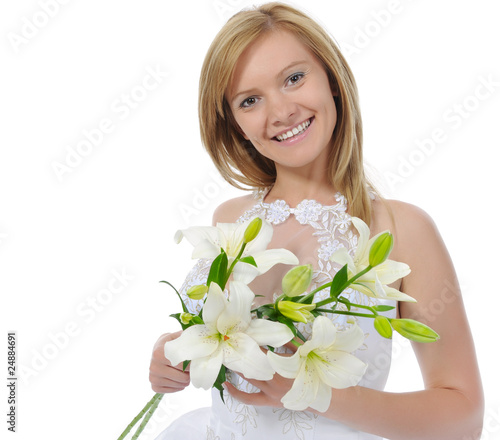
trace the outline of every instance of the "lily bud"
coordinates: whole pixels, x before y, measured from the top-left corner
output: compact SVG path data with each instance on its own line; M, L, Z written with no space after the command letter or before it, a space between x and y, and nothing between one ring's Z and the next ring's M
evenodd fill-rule
M392 338L392 333L393 333L391 325L389 319L384 316L380 315L378 315L374 320L374 326L378 333L385 338L390 339Z
M289 318L293 320L293 321L306 323L314 320L314 315L310 311L315 309L316 305L314 304L306 304L298 303L290 301L278 301L278 309L284 316Z
M289 271L283 278L282 283L282 290L284 294L288 297L294 297L303 293L304 293L309 286L312 280L313 273L312 264L306 264L308 265L297 266Z
M370 266L374 267L384 262L388 257L393 247L393 238L392 234L388 232L383 232L385 233L380 234L372 244L370 248L369 255L369 262Z
M395 330L403 336L408 339L417 342L433 342L439 339L439 335L433 330L429 327L417 321L410 319L391 319L390 322L394 330Z
M188 289L187 293L186 293L189 298L195 300L199 300L203 299L205 295L208 291L208 287L205 285L196 285Z
M259 233L262 227L262 219L258 217L255 217L249 224L246 229L244 233L244 243L248 243L255 239Z
M180 320L182 324L186 325L190 323L193 317L193 315L189 313L181 313L180 316Z

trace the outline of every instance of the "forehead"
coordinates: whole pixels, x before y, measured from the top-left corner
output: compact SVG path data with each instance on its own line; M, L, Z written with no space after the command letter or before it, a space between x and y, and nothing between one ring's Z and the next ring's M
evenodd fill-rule
M286 31L270 31L261 36L244 50L237 62L228 89L228 94L232 95L242 88L256 86L264 80L268 80L270 76L273 78L278 75L288 66L297 62L304 62L317 65L322 65L316 57L293 33Z

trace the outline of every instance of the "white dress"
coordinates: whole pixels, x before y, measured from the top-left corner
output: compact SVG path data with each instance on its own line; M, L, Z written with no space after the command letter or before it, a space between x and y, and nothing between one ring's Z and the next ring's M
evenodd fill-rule
M217 390L212 390L212 407L199 409L180 417L158 436L156 440L188 439L219 440L261 440L265 439L282 440L374 440L380 437L358 431L343 424L306 411L295 411L279 408L245 405L232 397L226 392L223 403ZM256 204L237 220L243 222L257 216L267 219L274 227L273 238L268 248L287 248L296 254L301 264L312 264L315 270L311 289L329 282L340 267L329 261L330 254L343 245L354 255L358 236L346 211L346 199L342 194L336 193L336 205L324 206L313 200L304 200L293 210L282 199L269 204L264 202L265 192L256 192ZM366 336L364 345L353 354L369 365L359 385L383 391L388 376L391 360L392 341L381 337L373 328L373 319L355 317ZM273 295L279 295L280 279L291 267L280 264L249 284L255 294L259 294L271 287ZM201 304L186 297L185 293L189 287L206 282L211 261L199 260L187 277L181 290L188 307L198 311ZM349 291L348 298L353 302L370 305L380 304L396 306L395 302L370 298L356 291ZM259 391L235 373L229 380L238 388L248 392ZM338 329L344 328L349 317L342 315L332 315ZM307 338L311 333L311 326L299 323L298 328ZM316 300L328 298L328 290L316 294ZM396 308L383 314L392 318L396 316ZM268 301L256 297L256 303Z

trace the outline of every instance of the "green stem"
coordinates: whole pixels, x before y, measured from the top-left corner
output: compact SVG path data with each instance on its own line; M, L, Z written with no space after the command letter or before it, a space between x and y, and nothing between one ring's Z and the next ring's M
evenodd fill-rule
M160 281L160 283L164 283L168 285L175 291L181 302L182 308L185 313L189 312L188 311L180 294L176 288L170 283L167 281Z
M329 282L315 289L305 296L298 301L300 303L305 303L313 297L318 292L331 286L332 282Z
M377 315L370 314L366 314L354 312L346 311L335 310L334 312L330 311L329 312L330 313L332 313L342 315L356 316L361 317L373 318ZM325 310L320 310L322 311L327 312L329 311Z
M340 291L342 292L359 278L368 272L374 267L368 265L366 268L346 281L342 287ZM333 282L329 282L317 288L312 291L298 302L304 303L310 299L318 292L331 286ZM331 300L327 303L332 302ZM332 300L335 301L335 299Z
M157 393L156 398L150 408L148 412L145 416L136 432L134 434L132 438L132 440L136 440L142 432L146 426L159 404L164 395L165 394L161 394Z
M160 399L162 398L157 396L163 396L162 394L156 393L153 397L146 405L141 411L132 421L123 432L118 439L119 440L123 440L131 430L135 424L139 421L155 402L158 398Z
M247 243L244 242L242 245L240 250L237 256L233 261L226 274L224 281L224 286L226 285L233 270L236 264L239 260L243 253Z

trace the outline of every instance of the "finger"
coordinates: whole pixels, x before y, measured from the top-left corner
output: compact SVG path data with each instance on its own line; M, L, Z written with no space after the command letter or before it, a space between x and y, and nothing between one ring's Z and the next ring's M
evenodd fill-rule
M170 366L160 365L156 363L152 363L150 367L150 380L153 384L153 380L158 385L166 386L167 382L169 385L167 386L180 387L184 387L190 384L190 376L189 372L183 372L176 368Z

